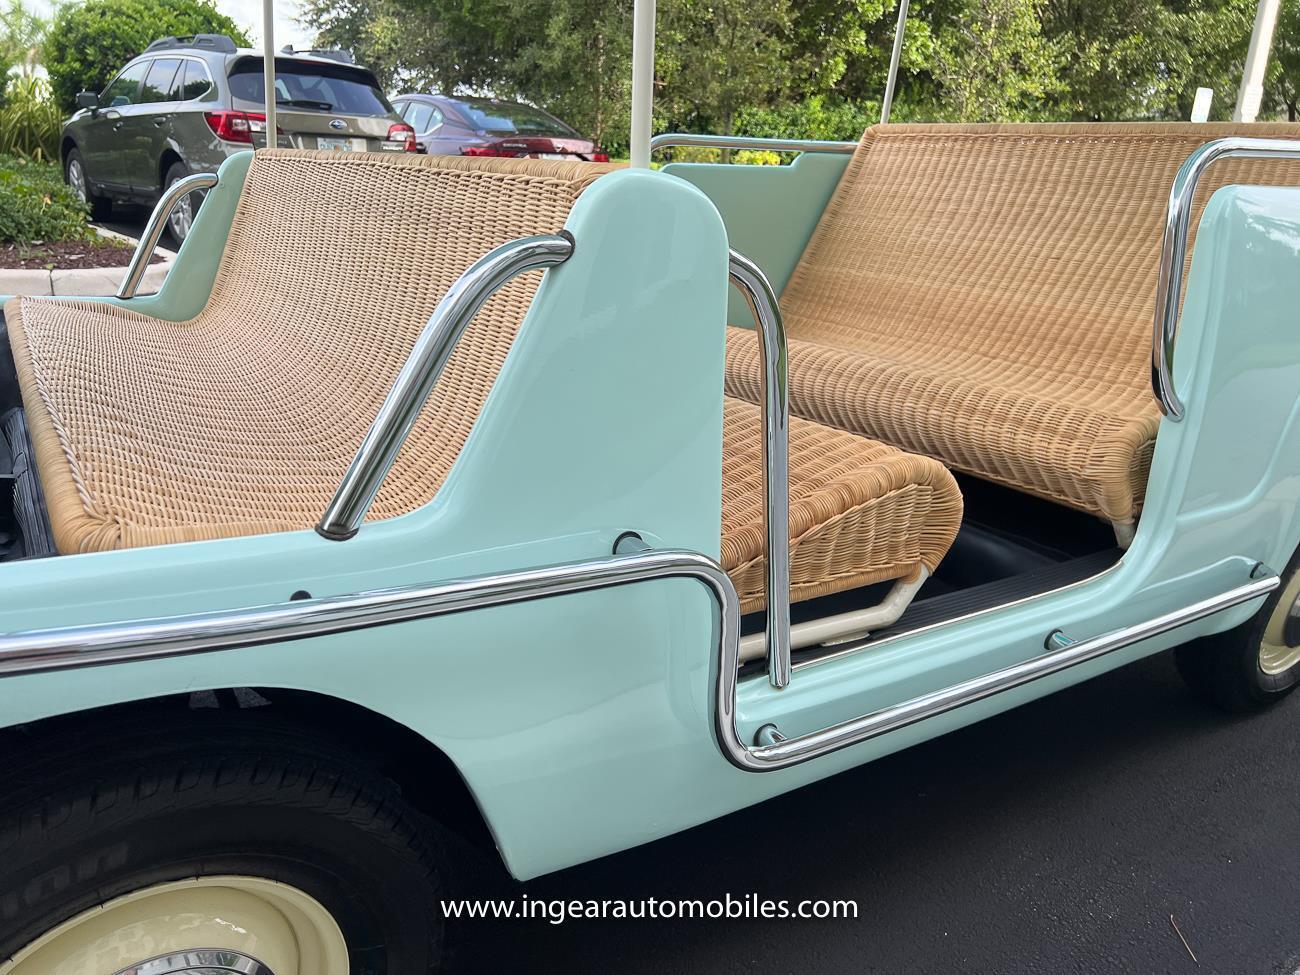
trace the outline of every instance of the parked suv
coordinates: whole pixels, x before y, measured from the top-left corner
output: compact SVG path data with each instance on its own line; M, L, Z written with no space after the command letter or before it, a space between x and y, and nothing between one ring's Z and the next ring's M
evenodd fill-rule
M113 202L155 203L167 187L192 172L215 171L228 155L266 144L263 59L257 51L238 48L227 35L202 35L158 39L120 71L101 93L83 92L77 96L79 109L64 126L60 149L67 183L90 205L97 220L106 217ZM298 52L287 46L275 60L278 140L281 147L353 151L417 151L415 132L393 109L371 72L354 64L349 54L339 51ZM186 237L200 196L195 193L174 210L168 229L178 243Z

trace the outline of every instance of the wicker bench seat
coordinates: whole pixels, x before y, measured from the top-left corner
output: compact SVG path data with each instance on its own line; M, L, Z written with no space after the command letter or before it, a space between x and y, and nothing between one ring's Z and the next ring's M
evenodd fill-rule
M609 167L582 163L404 156L329 156L284 150L258 153L250 169L209 303L195 319L175 324L104 303L14 299L4 310L57 548L72 553L310 528L324 509L388 389L441 295L472 261L509 238L559 231L579 193ZM962 501L950 474L937 463L800 420L792 431L793 594L800 599L935 568L957 531ZM370 511L375 520L406 513L433 499L462 448L537 288L538 274L516 279L490 300L469 327ZM731 400L725 408L722 555L751 611L763 603L761 432L757 407ZM440 230L430 234L422 220L394 216L439 213Z
M1295 138L1300 127L1292 125L1097 124L1024 126L892 125L867 129L780 299L790 340L790 400L796 414L937 459L952 468L1104 518L1122 529L1132 524L1144 497L1159 415L1150 390L1151 334L1164 213L1177 167L1203 142L1231 134ZM1236 182L1295 183L1298 169L1290 163L1236 160L1217 164L1205 179L1198 206L1219 186ZM759 395L757 346L752 330L731 328L728 340L728 392L755 401Z

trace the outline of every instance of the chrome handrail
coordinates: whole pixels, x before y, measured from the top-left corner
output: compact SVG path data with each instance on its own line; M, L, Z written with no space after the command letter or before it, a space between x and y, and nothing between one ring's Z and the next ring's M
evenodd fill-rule
M651 154L662 149L674 147L695 147L731 150L755 150L779 152L814 152L850 154L857 148L857 143L821 140L786 139L679 133L665 133L653 137L650 142Z
M165 191L152 211L126 270L125 276L116 294L117 299L131 299L135 296L173 210L189 193L217 186L218 178L214 173L200 173L180 179Z
M522 238L503 244L479 259L452 284L428 320L315 530L328 540L345 540L355 535L425 403L463 333L483 304L499 289L519 274L561 264L573 254L574 240L566 233Z
M1154 317L1152 355L1152 387L1154 396L1163 414L1173 421L1181 421L1186 408L1176 389L1172 373L1183 279L1194 198L1202 175L1214 163L1225 158L1300 158L1300 141L1292 140L1233 137L1207 142L1189 156L1176 175L1169 195L1162 246Z
M762 407L766 545L767 549L766 612L766 655L769 681L776 689L788 686L791 676L789 546L789 413L787 379L787 345L777 295L759 266L733 249L729 253L729 277L746 298L756 323L763 354L760 381Z

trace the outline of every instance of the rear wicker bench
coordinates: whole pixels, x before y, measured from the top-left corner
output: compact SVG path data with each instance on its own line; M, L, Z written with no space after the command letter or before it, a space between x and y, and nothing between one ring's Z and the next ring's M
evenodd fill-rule
M1163 222L1170 187L1181 163L1202 143L1230 134L1295 138L1295 125L1085 125L888 125L867 130L781 297L790 342L790 408L801 416L940 460L952 468L1110 520L1123 541L1142 505L1159 418L1150 387L1151 332ZM755 401L759 396L758 351L753 331L731 327L728 338L728 392ZM1229 161L1216 166L1198 198L1200 207L1216 187L1235 182L1296 183L1296 166L1272 161Z
M102 303L13 300L4 309L58 550L71 553L310 528L324 509L421 328L448 287L477 258L510 238L559 231L579 194L610 167L582 163L406 156L330 156L281 150L257 153L248 175L210 300L194 320L174 324ZM802 420L791 428L792 596L801 599L934 569L957 533L962 499L950 474L939 463ZM538 287L536 274L514 280L486 304L465 334L370 511L375 520L410 512L434 498L460 452ZM724 410L723 564L734 576L746 613L764 605L761 431L757 408L729 399ZM429 233L421 219L394 219L394 214L440 214L439 233Z

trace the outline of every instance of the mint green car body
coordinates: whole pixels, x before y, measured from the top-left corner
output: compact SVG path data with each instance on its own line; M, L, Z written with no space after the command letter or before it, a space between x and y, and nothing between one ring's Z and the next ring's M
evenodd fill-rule
M510 357L455 468L433 503L409 515L367 526L343 544L306 531L0 565L0 632L153 618L287 601L296 590L327 596L606 557L620 532L635 529L649 544L719 556L722 380L728 244L758 260L779 288L789 274L845 161L807 155L792 166L745 170L683 165L605 176L580 198L567 225L579 243L571 260L547 273ZM512 874L526 879L673 833L952 730L1170 646L1242 623L1260 608L1262 596L1081 665L797 766L754 775L726 761L715 736L711 669L717 650L715 606L703 588L687 580L661 580L285 643L0 678L0 727L175 693L240 686L290 688L349 702L398 723L442 751L463 777ZM1259 564L1281 571L1300 543L1300 189L1229 187L1215 194L1200 225L1184 308L1175 370L1188 415L1160 428L1143 516L1134 542L1116 567L1066 588L798 666L790 686L776 691L761 674L740 681L735 719L745 741L769 721L791 736L809 732L1041 655L1053 630L1081 640L1167 613L1245 583ZM152 315L183 321L206 302L249 157L227 161L161 294L126 303Z

